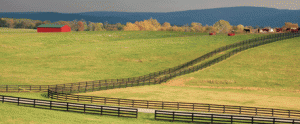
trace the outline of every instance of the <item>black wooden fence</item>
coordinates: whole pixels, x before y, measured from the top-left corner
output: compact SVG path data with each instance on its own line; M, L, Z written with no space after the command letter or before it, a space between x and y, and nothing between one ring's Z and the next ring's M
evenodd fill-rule
M211 63L206 63L206 65L201 65L201 67L206 67L211 65L211 64L228 57L239 51L258 46L267 43L290 38L297 37L300 35L300 33L283 33L281 34L274 34L261 37L247 40L232 44L224 46L193 60L184 64L171 68L161 71L138 77L127 78L119 79L113 79L103 80L89 81L73 83L62 84L54 85L0 85L0 92L47 92L47 89L55 87L72 87L73 90L75 88L73 87L78 87L77 90L82 92L98 90L97 89L101 85L95 86L100 83L104 83L108 85L113 85L117 84L117 86L119 82L130 84L136 83L140 83L145 84L147 80L148 82L149 80L148 84L156 84L155 80L156 81L159 80L158 77L163 77L163 76L167 77L162 81L168 80L167 75L172 75L172 74L189 70L190 71L194 71L200 66L191 66L193 65L209 58L216 54L226 50L234 48L239 48L236 51L226 55L221 58L220 57L216 60L209 62ZM261 42L263 41L270 41L268 42ZM153 82L150 81L153 80Z
M169 111L155 110L155 120L159 120L172 121L172 122L177 121L185 122L204 123L212 123L210 124L217 123L221 123L223 124L236 122L241 123L252 123L250 124L257 123L271 124L280 123L285 123L300 124L300 120L292 119L277 118L261 117L246 116L236 115L229 115L215 114L197 113L187 112Z
M17 97L0 95L0 100L2 103L7 102L13 103L17 103L18 105L27 106L44 109L49 109L54 110L65 111L83 113L92 114L105 115L123 117L133 118L137 118L138 116L138 109L132 108L118 107L106 106L87 104L72 103L66 102L62 102L43 100L33 99Z
M118 98L100 97L94 96L76 95L63 93L59 93L49 90L48 95L50 98L59 100L63 100L67 101L70 100L80 102L88 102L92 103L105 104L122 106L139 108L156 109L160 109L183 110L191 111L210 112L217 113L240 114L248 115L261 116L266 116L281 117L296 118L300 118L300 111L294 110L275 109L271 108L249 107L243 106L221 105L214 104L194 103L179 102L157 101L140 100L130 99L122 99Z
M201 64L180 69L181 70L174 71L172 72L165 70L165 72L154 73L151 77L151 73L147 78L145 74L143 78L139 77L138 79L133 78L131 81L128 77L128 80L123 80L125 79L119 80L117 78L116 82L112 81L108 84L106 80L105 81L101 81L95 82L96 81L88 82L84 83L86 84L76 86L74 85L70 87L62 86L51 87L50 89L56 92L69 93L75 93L93 91L106 89L121 88L131 86L129 87L136 86L144 85L157 84L163 82L172 78L178 76L197 71L207 67L224 60L235 54L244 50L262 45L280 40L292 37L298 37L300 34L291 33L288 33L284 34L276 34L282 36L282 37L277 38L279 37L271 38L275 36L269 36L266 38L253 43L244 45L240 47L238 47L230 51L225 54L207 62Z

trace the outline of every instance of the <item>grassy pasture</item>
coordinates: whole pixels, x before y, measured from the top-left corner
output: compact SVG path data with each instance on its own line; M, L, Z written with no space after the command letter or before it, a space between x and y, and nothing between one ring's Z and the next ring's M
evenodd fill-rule
M273 108L289 109L300 110L299 104L300 102L300 91L299 93L300 83L299 77L300 71L299 54L300 52L299 47L300 43L298 42L300 38L296 38L280 41L244 51L224 61L194 73L189 74L177 77L159 85L126 88L84 93L80 93L80 95L102 96L120 98L165 101L200 103L220 104L231 105L236 105Z
M1 58L0 65L0 85L27 84L31 85L50 84L58 84L93 80L123 78L143 75L185 63L217 48L225 45L265 35L265 34L238 35L231 37L224 35L209 36L205 33L169 32L151 32L147 31L139 32L119 32L115 31L101 32L80 32L58 33L36 33L36 30L14 29L0 28L0 39L5 39L0 41L0 54ZM299 72L299 57L295 55L300 52L298 46L299 38L295 38L265 45L242 52L224 61L200 71L190 74L178 77L160 85L156 85L140 87L132 87L87 93L83 95L90 95L120 98L139 99L166 101L207 103L278 108L299 110L299 92L296 91L299 85L299 79L297 79ZM58 111L44 110L1 103L0 119L5 123L114 123L171 123L171 122L155 121L154 114L139 113L139 119L130 119L106 116L86 115ZM14 96L39 99L47 99L39 93L0 93L0 94ZM259 88L256 91L254 87ZM181 122L172 122L174 124ZM287 90L279 90L283 88Z
M69 83L85 81L108 79L125 78L143 75L172 67L185 63L217 48L225 45L252 38L261 36L265 34L243 35L232 37L222 35L212 36L206 36L206 34L200 33L172 32L151 32L147 31L139 32L119 32L115 31L101 32L78 32L56 33L38 33L34 30L25 30L1 28L0 40L0 51L1 57L0 68L1 70L0 85L47 85Z

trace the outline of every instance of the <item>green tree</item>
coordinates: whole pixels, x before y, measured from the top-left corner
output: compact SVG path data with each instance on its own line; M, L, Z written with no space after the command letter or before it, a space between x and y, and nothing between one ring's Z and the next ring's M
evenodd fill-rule
M218 33L223 32L221 33L225 33L229 32L232 28L232 27L228 21L222 20L220 20L214 24L213 27L215 27Z
M7 21L2 18L0 18L0 27L7 27Z

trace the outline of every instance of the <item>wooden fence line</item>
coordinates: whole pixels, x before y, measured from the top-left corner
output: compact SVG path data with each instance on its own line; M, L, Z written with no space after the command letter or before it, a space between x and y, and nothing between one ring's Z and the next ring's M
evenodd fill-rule
M232 44L224 46L202 56L191 61L173 68L170 68L162 71L151 73L148 75L130 78L116 79L101 80L91 81L72 83L53 85L18 85L14 87L9 85L0 85L0 92L30 92L28 91L37 92L46 92L49 87L49 86L54 87L68 87L79 86L79 87L83 86L87 87L89 86L93 86L98 83L100 82L104 82L112 84L120 81L133 82L141 82L141 80L147 80L160 76L167 74L172 74L170 73L175 72L183 68L187 67L204 60L218 53L229 49L248 44L254 43L258 41L268 39L272 39L281 40L294 37L299 35L300 33L285 33L281 34L277 34L269 35L257 38L247 40ZM32 87L36 86L39 88L34 88Z
M138 116L138 109L132 108L119 107L105 106L88 104L84 104L65 102L61 102L51 101L45 100L33 99L18 97L8 96L0 95L0 100L1 100L3 104L4 102L17 103L18 105L23 104L29 105L33 105L34 108L38 108L55 110L66 111L77 112L81 113L96 114L105 115L122 117L135 118L139 117ZM57 108L59 109L54 109ZM113 114L108 114L111 113Z
M81 95L77 95L62 93L52 92L54 91L49 90L48 94L49 98L60 100L71 100L94 103L106 104L110 104L129 107L143 108L152 109L163 109L184 110L194 111L211 112L221 113L238 114L252 115L259 116L266 116L281 117L296 118L300 118L300 111L294 110L275 109L271 108L249 107L243 106L221 105L215 104L193 103L179 102L157 101L141 100L129 99L113 98L105 97L89 96Z
M126 83L125 87L127 87L127 83L131 83L131 86L136 85L140 86L139 85L140 81L144 83L142 84L145 85L145 82L149 84L147 85L160 83L177 76L189 73L194 72L219 62L226 59L231 56L234 55L239 52L250 48L256 47L260 45L277 41L276 39L268 39L258 42L254 43L250 45L245 45L234 50L230 52L212 60L208 62L200 64L200 65L189 67L191 68L186 68L170 73L163 78L153 77L154 78L149 77L147 81L143 80L140 80L136 82L132 81L133 82L117 82L113 83L109 86L108 84L104 84L106 85L106 89L108 89L108 87L116 88L119 86L120 89L122 83L124 84ZM88 85L84 85L83 87L78 86L78 88L76 87L58 87L54 90L57 92L62 91L62 92L66 92L69 91L70 93L75 92L79 93L80 92L95 91L95 89L101 90L101 86L103 86L104 85L100 83L97 85L96 86L94 82L94 85L89 87L86 86Z
M175 121L203 123L220 123L228 122L233 123L231 122L248 123L260 123L271 122L274 124L275 124L275 122L285 123L300 124L300 120L292 119L277 118L259 117L247 116L227 115L215 114L197 113L187 112L167 111L155 110L155 120L163 120L170 121L174 122Z

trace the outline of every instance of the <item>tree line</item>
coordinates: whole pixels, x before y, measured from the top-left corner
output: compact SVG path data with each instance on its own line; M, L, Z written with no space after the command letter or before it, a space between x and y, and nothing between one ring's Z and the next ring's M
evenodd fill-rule
M44 21L38 20L24 19L4 18L0 18L0 27L16 28L31 29L37 29L38 26L42 24L68 25L72 31L168 31L191 32L198 32L202 33L206 32L227 33L233 31L237 33L243 33L245 28L248 29L254 29L254 27L250 26L245 26L241 24L237 25L230 25L229 21L220 20L211 26L206 25L204 26L200 23L196 22L192 22L190 25L186 24L182 26L171 25L171 24L165 21L162 25L155 19L150 18L150 19L142 21L137 21L134 23L128 22L124 25L120 23L112 24L107 23L109 22L100 23L102 22L92 22L88 21L88 22L83 19L79 20L67 21L62 21L52 22L48 20ZM282 25L283 30L293 27L298 27L297 23L294 24L287 21L283 27ZM271 28L269 27L263 27L255 26L255 29L263 28ZM254 34L255 30L250 31Z

